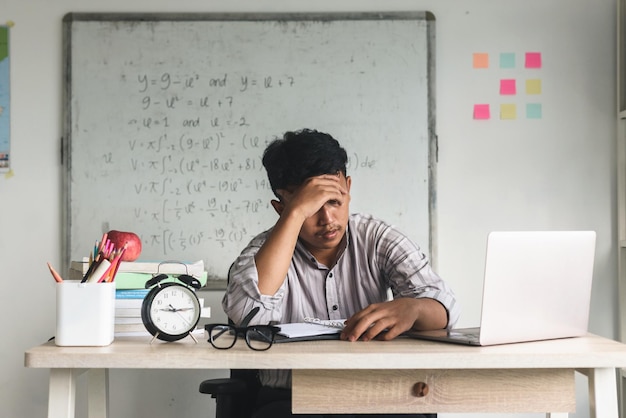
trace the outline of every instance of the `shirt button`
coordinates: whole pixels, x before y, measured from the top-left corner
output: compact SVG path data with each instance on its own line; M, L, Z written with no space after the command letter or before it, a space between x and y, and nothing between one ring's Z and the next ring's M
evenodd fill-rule
M333 305L332 307L333 311L339 310L338 309L338 305Z
M331 278L333 277L333 273L329 273L328 277Z

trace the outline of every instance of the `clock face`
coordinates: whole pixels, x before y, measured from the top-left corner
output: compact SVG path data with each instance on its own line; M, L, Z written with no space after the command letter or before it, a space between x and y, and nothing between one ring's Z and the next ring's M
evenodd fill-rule
M159 339L167 341L174 341L183 338L195 329L200 317L200 313L201 309L197 298L194 291L184 286L174 283L165 283L160 287L156 287L151 290L144 300L142 308L142 316L147 329L152 335L156 335Z

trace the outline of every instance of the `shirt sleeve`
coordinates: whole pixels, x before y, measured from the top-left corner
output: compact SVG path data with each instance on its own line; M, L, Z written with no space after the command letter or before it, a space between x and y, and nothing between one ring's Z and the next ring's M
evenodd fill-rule
M460 315L460 310L453 291L449 286L432 268L427 256L421 251L420 247L403 234L392 227L388 227L382 230L377 251L379 259L383 265L383 269L388 280L394 298L401 297L428 298L436 300L442 304L448 313L448 321L447 328L452 328L456 323Z
M259 290L258 283L258 274L255 262L255 256L267 238L269 232L264 232L253 239L237 258L229 270L227 290L222 301L222 306L228 318L237 324L241 323L242 319L254 308L258 306L260 310L250 322L250 325L257 324L267 324L281 321L282 315L282 303L286 296L286 283L273 295L262 295Z

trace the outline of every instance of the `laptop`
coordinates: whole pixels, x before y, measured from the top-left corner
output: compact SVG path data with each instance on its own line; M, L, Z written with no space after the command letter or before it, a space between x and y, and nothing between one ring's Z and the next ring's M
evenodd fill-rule
M474 328L428 331L411 331L406 333L408 337L481 346L582 336L587 333L594 262L596 234L592 231L532 231L501 232L492 232L488 235L480 327Z

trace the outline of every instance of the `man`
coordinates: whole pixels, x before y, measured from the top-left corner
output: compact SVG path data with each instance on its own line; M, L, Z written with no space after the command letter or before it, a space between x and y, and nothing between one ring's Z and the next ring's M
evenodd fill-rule
M270 201L279 217L273 228L255 237L242 252L231 268L228 287L222 305L229 318L238 324L255 306L261 309L251 322L256 324L302 322L306 316L324 319L348 319L340 337L348 341L391 340L407 330L442 329L454 325L459 315L453 292L432 270L427 258L417 245L391 226L368 215L349 213L351 179L346 173L347 153L331 135L312 130L303 130L288 133L265 148L263 160L272 189L278 200ZM289 370L263 371L259 372L262 388L260 397L261 403L276 399L283 402L270 402L260 408L256 417L291 416L289 405L291 377ZM387 300L388 288L392 290L393 300Z

